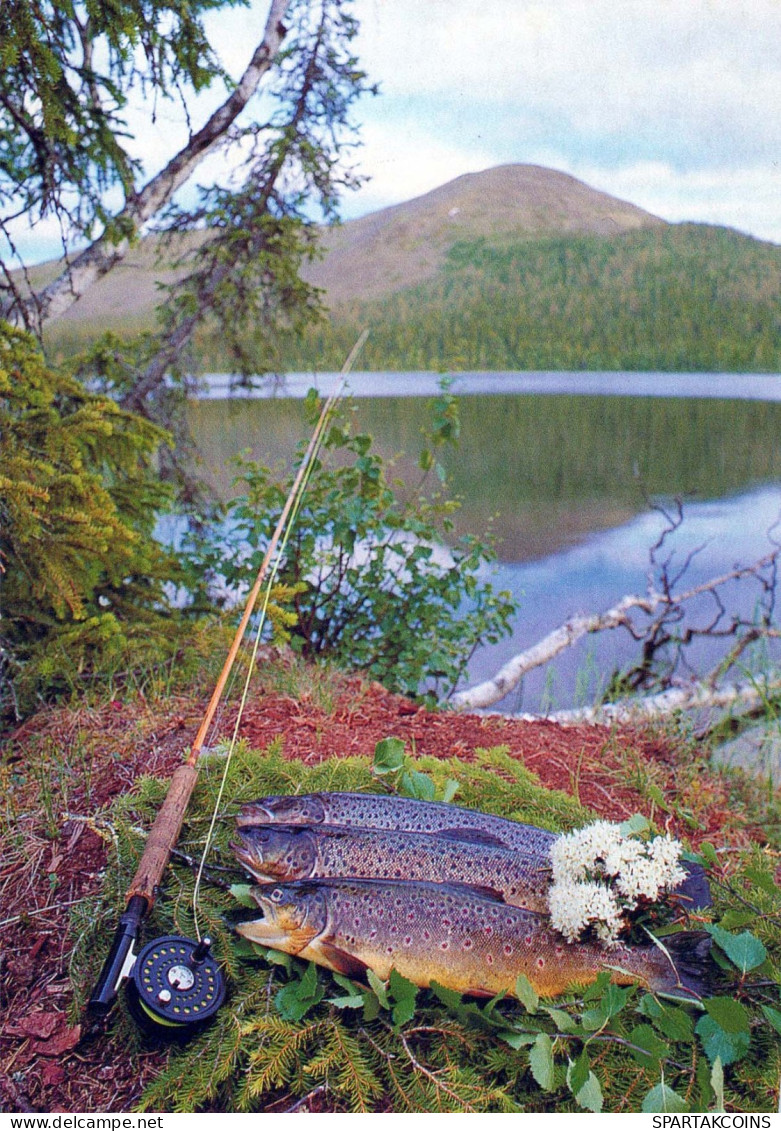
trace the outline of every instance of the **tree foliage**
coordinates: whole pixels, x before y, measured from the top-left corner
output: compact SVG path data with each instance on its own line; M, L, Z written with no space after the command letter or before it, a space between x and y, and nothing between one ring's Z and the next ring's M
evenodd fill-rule
M156 426L123 410L106 397L90 393L76 381L48 368L31 337L0 323L0 553L2 622L0 708L28 706L38 692L66 687L103 664L114 667L127 664L133 641L159 648L167 623L163 583L176 574L174 564L152 536L157 514L170 498L156 471L155 452L165 437Z
M350 0L269 0L267 19L243 75L235 83L224 73L207 39L203 15L234 5L237 0L151 0L147 3L94 4L91 0L68 0L64 5L13 0L0 12L0 231L6 238L2 263L6 317L40 333L46 320L63 313L91 284L122 261L132 243L151 222L174 237L165 254L178 263L178 282L168 297L158 332L141 353L112 350L117 360L105 386L129 408L155 414L149 403L168 373L181 374L187 367L186 347L203 322L216 325L242 370L245 338L267 342L278 321L294 329L318 313L318 294L300 280L299 267L315 253L315 219L334 218L340 191L356 182L348 160L352 103L368 87L351 48L358 26L349 11ZM190 136L159 172L145 180L127 124L129 107L141 95L153 117L159 99L180 101ZM53 216L59 221L66 259L60 276L40 288L12 271L15 222L22 215L33 224ZM186 208L178 195L207 155L220 151L223 172L188 197L196 203ZM220 87L223 100L199 128L197 94L207 86ZM72 248L85 238L94 241L72 257Z
M208 43L202 20L204 13L238 0L148 0L144 3L97 3L92 0L7 0L0 10L0 205L1 209L28 213L33 221L54 215L69 229L66 235L91 235L95 225L111 224L111 211L105 193L116 186L127 202L141 168L128 143L126 112L129 98L136 92L150 99L183 97L187 91L199 91L224 74Z

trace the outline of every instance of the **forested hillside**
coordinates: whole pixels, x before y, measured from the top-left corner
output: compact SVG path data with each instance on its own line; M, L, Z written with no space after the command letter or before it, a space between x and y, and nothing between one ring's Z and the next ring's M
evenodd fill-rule
M333 309L330 322L300 342L291 340L284 345L281 361L287 369L337 369L363 326L372 328L362 359L362 367L396 369L589 369L781 371L781 249L722 228L687 224L636 230L614 236L576 235L506 242L486 239L460 240L449 249L443 268L435 279L373 301L343 303ZM209 350L216 366L220 351Z
M321 288L327 319L301 338L242 340L255 369L338 369L365 325L372 331L359 365L369 369L589 369L781 371L781 248L720 227L692 224L674 225L554 170L513 164L460 177L420 197L321 231L322 257L305 266L308 281ZM132 334L153 328L161 282L175 285L176 273L165 260L172 254L153 235L140 242L123 265L49 326L48 342L55 352L72 352L108 329ZM197 371L233 371L237 365L221 336L204 331L184 362ZM34 269L43 280L51 266ZM189 237L195 247L208 236Z

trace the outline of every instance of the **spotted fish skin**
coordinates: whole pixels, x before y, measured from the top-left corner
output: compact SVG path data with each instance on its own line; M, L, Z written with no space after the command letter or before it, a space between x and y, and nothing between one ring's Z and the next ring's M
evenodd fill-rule
M534 852L546 859L556 835L546 830L490 814L445 803L423 801L396 796L341 792L321 792L307 795L271 796L243 805L237 817L238 827L266 824L311 825L322 824L363 828L412 831L421 833L434 834L449 830L480 834L487 839L494 838L497 845L530 854Z
M243 937L354 976L367 968L386 980L393 968L416 985L428 987L432 981L461 993L485 996L503 992L514 995L517 977L523 973L540 996L554 996L594 981L604 969L619 984L639 983L654 991L691 1000L708 992L710 937L702 932L685 932L665 939L668 956L656 946L620 946L609 948L584 943L570 944L550 928L547 917L459 888L441 884L359 880L304 881L251 888L252 895L263 912L263 918L248 918L235 928Z
M490 890L503 898L506 903L546 913L550 869L537 853L531 855L486 843L420 833L319 825L312 826L275 825L242 828L232 846L240 862L257 879L263 882L286 881L314 878L362 878L468 884Z
M432 835L448 832L455 838L481 837L483 842L515 851L530 863L536 859L540 867L549 866L550 850L557 835L547 830L479 811L445 803L423 801L396 796L343 792L321 792L311 794L270 796L243 805L237 817L238 829L264 825L327 825L415 832ZM676 900L687 910L697 910L711 905L709 885L703 868L699 864L685 863L687 877L675 891Z

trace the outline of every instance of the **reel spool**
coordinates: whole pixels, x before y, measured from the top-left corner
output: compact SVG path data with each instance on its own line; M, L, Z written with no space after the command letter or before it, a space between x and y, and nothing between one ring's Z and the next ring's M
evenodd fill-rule
M129 1009L138 1023L148 1031L165 1038L185 1039L210 1022L226 998L225 978L210 951L211 939L205 938L199 943L182 936L164 936L150 942L139 952L128 981L127 992Z

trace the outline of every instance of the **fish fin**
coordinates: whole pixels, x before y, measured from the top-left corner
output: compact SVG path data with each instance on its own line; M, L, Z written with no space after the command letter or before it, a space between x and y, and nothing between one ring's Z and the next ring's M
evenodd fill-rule
M503 896L502 892L487 885L472 884L467 882L448 881L446 884L436 885L441 887L453 890L458 893L476 895L485 899L504 904L506 902Z
M318 940L313 945L311 949L316 949L331 969L347 976L360 976L366 971L367 965L355 956L332 944Z
M660 939L652 938L655 945L661 950L665 960L665 967L650 987L663 995L693 1001L718 993L724 982L723 974L710 956L712 937L705 931L683 931Z
M507 849L506 842L493 834L477 829L455 827L439 830L434 835L439 838Z
M674 890L673 894L677 900L685 909L695 911L710 907L712 903L710 888L705 869L699 863L686 861L683 866L687 874L685 879Z

